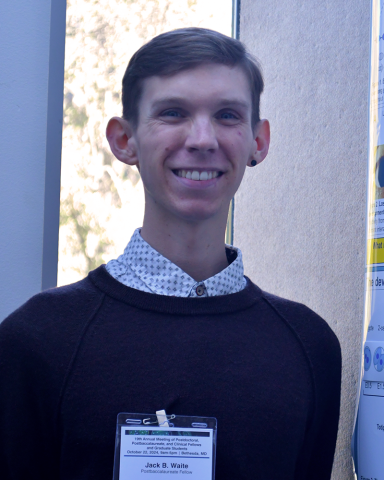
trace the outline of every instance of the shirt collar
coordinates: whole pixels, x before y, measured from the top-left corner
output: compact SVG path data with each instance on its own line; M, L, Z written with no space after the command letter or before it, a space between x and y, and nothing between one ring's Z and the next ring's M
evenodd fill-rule
M118 262L121 265L122 273L128 266L134 273L147 287L152 292L159 295L178 296L183 297L198 296L195 292L197 285L204 285L206 292L206 296L211 296L224 295L238 292L244 288L244 271L241 250L234 247L226 246L227 249L231 249L235 251L237 255L235 260L223 270L217 274L201 282L197 282L180 268L162 255L153 248L141 237L140 229L136 229L123 254L119 257Z

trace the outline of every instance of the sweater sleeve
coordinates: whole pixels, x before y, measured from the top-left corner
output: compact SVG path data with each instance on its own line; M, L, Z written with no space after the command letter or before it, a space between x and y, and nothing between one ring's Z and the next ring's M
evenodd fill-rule
M51 290L35 296L12 314L0 324L0 478L8 480L53 480L60 477L59 470L60 445L57 433L57 418L59 402L66 375L88 316L85 312L97 304L97 294L79 295L84 286L80 283L77 287L67 287Z
M263 294L267 301L290 327L301 344L306 356L312 379L313 395L314 400L312 416L309 421L306 435L296 470L297 474L295 478L304 478L308 480L323 480L330 479L331 475L337 436L340 405L341 367L341 351L338 339L326 322L306 306L279 298L269 294Z

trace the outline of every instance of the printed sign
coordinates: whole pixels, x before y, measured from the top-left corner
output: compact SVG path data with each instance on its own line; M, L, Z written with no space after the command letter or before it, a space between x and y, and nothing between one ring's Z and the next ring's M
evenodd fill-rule
M384 480L384 316L384 10L384 0L372 0L371 58L370 81L369 130L367 213L367 249L363 338L361 384L358 401L358 409L352 446L356 474L358 479Z

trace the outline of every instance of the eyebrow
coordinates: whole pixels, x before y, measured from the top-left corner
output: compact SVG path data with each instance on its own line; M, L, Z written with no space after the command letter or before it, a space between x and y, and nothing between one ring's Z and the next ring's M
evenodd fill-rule
M163 107L170 105L179 106L183 106L192 102L184 97L165 97L154 101L151 108L155 109ZM250 109L252 105L251 106L251 102L247 102L237 99L233 99L227 98L229 99L224 99L218 102L218 107L220 108L232 106L233 107L238 107L246 109Z

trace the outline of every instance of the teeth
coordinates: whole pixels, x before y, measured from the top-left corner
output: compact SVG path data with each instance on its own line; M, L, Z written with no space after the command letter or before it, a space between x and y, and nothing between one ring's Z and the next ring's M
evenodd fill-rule
M215 171L202 171L202 172L187 170L177 170L176 173L179 177L190 179L197 181L204 181L219 177L219 172Z

